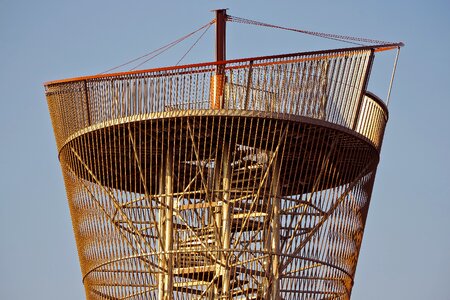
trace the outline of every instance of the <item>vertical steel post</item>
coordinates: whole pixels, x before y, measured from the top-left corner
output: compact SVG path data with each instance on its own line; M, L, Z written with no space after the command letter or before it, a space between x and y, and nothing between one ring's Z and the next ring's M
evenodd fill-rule
M263 236L263 248L267 256L263 261L264 267L265 276L262 280L262 292L261 290L262 299L270 299L271 291L272 264L272 240L271 233L272 221L271 223L272 218L272 214L269 210L271 206L270 203L270 194L269 199L263 198L261 204L263 208L266 204L268 213L267 218L264 223Z
M279 248L280 244L280 211L281 207L280 198L280 180L279 176L280 170L280 156L278 151L273 161L272 170L271 191L272 189L272 206L271 229L271 241L272 259L271 274L272 278L271 293L272 299L279 299L280 296L279 291L279 270L280 264L279 260L280 250Z
M217 252L216 254L219 260L221 253L219 252L223 245L222 242L222 234L221 229L222 221L222 213L220 203L222 202L221 181L222 176L221 172L222 164L222 149L217 149L217 150L214 168L213 182L214 194L213 202L215 203L214 208L210 208L213 210L214 216L213 223L214 221L214 230L215 244ZM219 284L214 284L210 300L218 299L221 293L221 288L220 290ZM221 278L221 266L220 261L217 261L215 269L215 274L217 278Z
M222 165L222 187L223 191L222 198L222 234L223 244L222 265L222 294L227 300L230 292L230 272L228 258L230 256L231 234L231 218L230 195L231 180L230 165L230 141L225 141L223 146Z
M228 299L230 292L230 271L228 265L229 252L231 241L231 220L230 197L229 191L231 183L230 162L230 141L224 139L223 147L221 150L221 158L220 163L214 167L222 169L221 179L222 181L222 196L218 205L221 209L221 224L219 224L223 250L221 257L220 275L222 283L221 298ZM216 62L226 61L226 9L216 10ZM212 107L218 109L224 108L223 96L225 80L225 65L221 64L216 66L216 73L213 77L213 88ZM220 176L215 179L219 180Z
M166 268L166 260L164 251L165 247L165 211L166 210L165 205L165 176L164 167L160 166L158 182L159 201L158 218L158 230L160 234L160 238L158 242L159 264L160 269L158 277L158 299L164 299L164 288L165 274L163 273ZM165 163L164 152L161 156L161 165Z
M216 73L211 77L210 90L210 96L211 108L215 109L219 109L224 108L223 98L223 94L225 79L225 65L221 64L222 65L216 65ZM215 51L216 61L218 62L226 60L226 21L227 17L226 13L226 9L215 10L216 16L216 47Z
M173 246L173 208L174 204L173 201L173 149L169 142L166 150L165 169L165 202L166 207L165 212L165 243L166 265L167 271L166 269L164 284L165 284L164 289L165 299L170 300L173 298L173 252L172 254Z
M215 10L216 14L216 61L222 61L226 60L226 21L227 17L226 13L226 9L218 9L220 10Z

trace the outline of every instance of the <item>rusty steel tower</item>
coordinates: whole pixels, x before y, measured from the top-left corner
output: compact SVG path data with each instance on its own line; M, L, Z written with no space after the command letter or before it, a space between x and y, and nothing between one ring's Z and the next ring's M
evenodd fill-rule
M226 15L225 9L216 12L216 62L83 77L46 83L45 88L68 198L87 299L349 299L361 243L388 112L386 103L366 89L376 52L400 48L402 43L389 43L341 49L233 60L226 60L225 33L226 21L251 21Z

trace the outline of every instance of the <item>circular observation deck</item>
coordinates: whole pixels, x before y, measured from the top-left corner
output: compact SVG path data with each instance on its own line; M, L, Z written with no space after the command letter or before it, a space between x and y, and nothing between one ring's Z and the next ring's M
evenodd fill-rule
M46 92L71 210L88 299L128 299L132 298L171 299L274 299L349 298L373 182L388 113L384 102L366 91L373 51L370 47L355 48L246 59L78 78L47 83Z

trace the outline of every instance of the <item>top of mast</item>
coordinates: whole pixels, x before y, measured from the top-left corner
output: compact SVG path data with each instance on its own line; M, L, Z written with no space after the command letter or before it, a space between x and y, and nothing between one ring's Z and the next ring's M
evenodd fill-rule
M214 10L216 14L216 51L215 49L216 55L216 61L222 61L226 60L226 27L227 15L226 13L227 9L216 9L218 10Z

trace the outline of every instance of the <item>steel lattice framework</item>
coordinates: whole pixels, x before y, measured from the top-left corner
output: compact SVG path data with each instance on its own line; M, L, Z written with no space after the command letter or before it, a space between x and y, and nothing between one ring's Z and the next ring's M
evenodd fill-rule
M68 197L87 298L94 299L349 299L388 112L384 103L366 89L374 54L381 47L360 47L344 49L255 58L78 78L47 83L45 87Z

